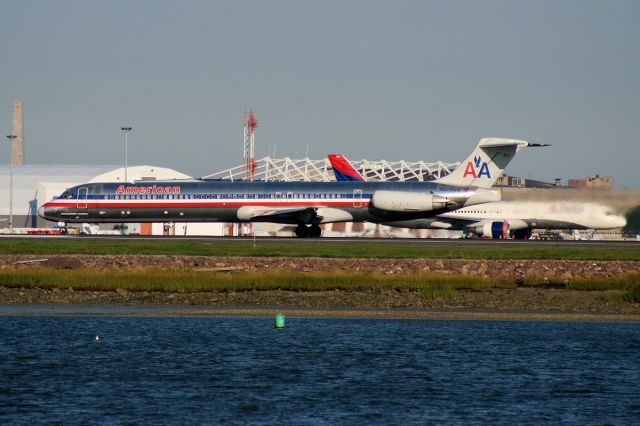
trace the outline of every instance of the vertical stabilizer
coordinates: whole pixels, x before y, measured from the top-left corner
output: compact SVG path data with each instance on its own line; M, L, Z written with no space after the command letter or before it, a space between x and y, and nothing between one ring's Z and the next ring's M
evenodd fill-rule
M337 181L366 181L363 177L353 166L346 157L340 154L329 154L328 158L333 168L335 176Z
M534 145L522 140L499 138L482 138L472 153L454 170L446 176L435 181L435 182L443 184L459 186L470 186L482 188L491 188L506 167L520 149L529 146L546 146L541 144Z

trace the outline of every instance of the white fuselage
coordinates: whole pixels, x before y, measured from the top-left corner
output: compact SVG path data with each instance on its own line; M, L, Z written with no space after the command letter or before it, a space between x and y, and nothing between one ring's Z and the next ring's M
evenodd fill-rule
M438 217L445 219L462 220L471 222L490 221L501 221L509 223L510 229L533 228L580 229L612 229L624 227L626 223L625 218L617 213L611 208L602 204L584 202L530 201L500 201L462 208L457 210L441 214Z

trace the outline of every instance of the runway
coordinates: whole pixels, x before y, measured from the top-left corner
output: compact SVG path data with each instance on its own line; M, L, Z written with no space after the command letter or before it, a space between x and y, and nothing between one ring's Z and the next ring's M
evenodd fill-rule
M369 245L400 245L421 247L452 246L468 247L473 246L484 247L491 245L522 247L522 246L539 247L570 247L619 248L640 247L640 241L636 240L516 240L472 239L417 239L409 238L405 239L397 238L346 238L334 237L312 238L268 237L255 237L256 244L263 242L277 243L285 245L328 244ZM0 234L0 241L25 240L41 241L46 240L112 240L135 241L151 241L162 243L173 241L212 243L245 244L254 240L250 237L225 237L203 236L135 236L93 235L48 235L44 236L30 235L14 235Z

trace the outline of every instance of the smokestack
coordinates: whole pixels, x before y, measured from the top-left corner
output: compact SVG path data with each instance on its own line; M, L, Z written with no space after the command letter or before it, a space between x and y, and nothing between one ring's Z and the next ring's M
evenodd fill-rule
M20 99L16 99L13 110L13 129L12 134L17 137L12 141L12 148L11 152L12 156L12 165L23 165L25 161L24 150L24 126L23 105Z

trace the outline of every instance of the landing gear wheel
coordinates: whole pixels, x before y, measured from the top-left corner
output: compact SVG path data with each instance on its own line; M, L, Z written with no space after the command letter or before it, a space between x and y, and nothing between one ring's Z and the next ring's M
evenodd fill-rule
M514 235L514 238L520 240L525 240L530 239L531 235L531 231L527 228L523 229L521 229L513 231Z
M319 225L312 225L310 228L309 232L309 236L312 238L317 238L321 236L322 231Z
M302 224L301 224L296 227L295 232L296 236L299 238L305 238L309 236L310 231L309 227L306 226Z

